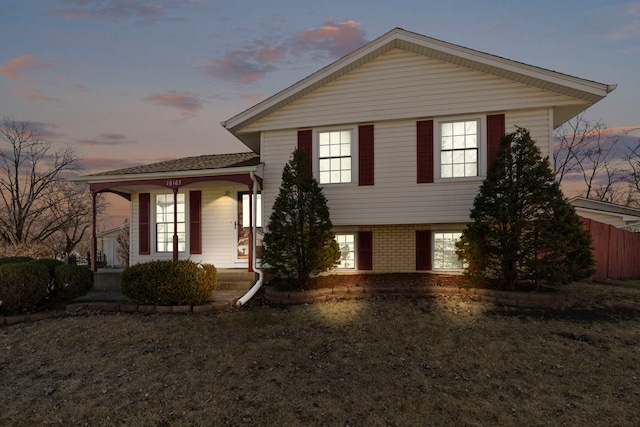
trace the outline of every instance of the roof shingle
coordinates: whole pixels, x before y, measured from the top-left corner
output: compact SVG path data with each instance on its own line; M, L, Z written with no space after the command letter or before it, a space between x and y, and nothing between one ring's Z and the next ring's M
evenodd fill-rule
M254 166L260 164L259 155L252 152L241 153L210 155L204 155L177 159L126 168L93 174L87 175L88 176L123 175L154 173L200 170L233 168L237 167Z

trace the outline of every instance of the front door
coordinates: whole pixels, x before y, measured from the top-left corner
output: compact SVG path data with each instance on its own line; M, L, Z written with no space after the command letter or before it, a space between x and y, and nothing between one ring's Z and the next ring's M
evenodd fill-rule
M248 266L249 259L250 229L250 199L251 195L248 191L237 192L237 213L235 222L236 234L236 244L235 263L239 266ZM261 258L262 248L262 238L263 234L262 227L262 217L261 194L257 193L257 205L255 211L256 212L257 236L256 246L257 258Z

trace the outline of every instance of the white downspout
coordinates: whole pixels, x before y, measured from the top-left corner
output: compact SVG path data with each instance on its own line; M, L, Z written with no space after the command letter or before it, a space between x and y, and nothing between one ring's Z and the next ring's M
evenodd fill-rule
M256 261L256 231L257 217L256 213L257 203L257 188L258 184L253 171L250 171L250 175L253 185L253 192L252 199L253 197L252 210L252 259L251 259L253 270L258 273L258 279L248 292L236 302L236 306L242 306L252 298L261 287L263 282L263 271L257 268Z

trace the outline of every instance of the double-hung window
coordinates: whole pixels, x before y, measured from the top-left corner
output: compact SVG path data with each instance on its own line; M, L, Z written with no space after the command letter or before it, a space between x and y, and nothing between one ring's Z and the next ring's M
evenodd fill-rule
M460 240L462 233L458 232L433 232L433 269L462 269L463 265L456 253L456 248L455 244Z
M461 121L440 122L440 178L447 178L474 177L479 176L479 148L480 144L479 127L479 120L465 120Z
M156 248L157 252L173 252L174 220L174 210L177 214L178 252L186 251L185 198L184 192L177 194L177 211L175 211L174 194L158 194L156 197L156 208L155 212L156 228Z
M353 134L352 130L338 130L334 131L324 131L318 132L318 146L319 184L351 183L353 167L352 162L352 144Z
M335 239L339 246L341 253L340 263L335 267L338 269L355 269L355 233L335 233Z

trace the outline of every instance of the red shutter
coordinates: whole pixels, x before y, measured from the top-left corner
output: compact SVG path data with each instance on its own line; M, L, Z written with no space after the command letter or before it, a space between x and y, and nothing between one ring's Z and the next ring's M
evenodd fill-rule
M357 258L357 266L358 270L373 270L373 263L372 258L373 252L373 248L372 231L362 231L358 232L358 236L357 249L358 253Z
M432 235L430 230L416 230L415 234L416 242L416 270L432 270L431 247L431 237Z
M434 159L433 155L434 143L433 136L434 132L433 125L433 120L429 120L425 121L419 121L416 123L417 133L417 183L434 183Z
M497 114L495 115L487 115L487 169L497 156L498 149L500 144L501 137L505 134L505 114Z
M141 193L139 196L139 255L150 255L150 193Z
M201 191L190 191L189 196L189 240L190 254L202 254L202 237L201 202L202 198Z
M374 185L374 125L363 125L358 127L358 139L359 161L358 174L359 172L359 186Z
M309 166L309 172L312 173L313 169L313 162L312 139L312 130L299 130L298 133L298 149L304 149L306 153Z

